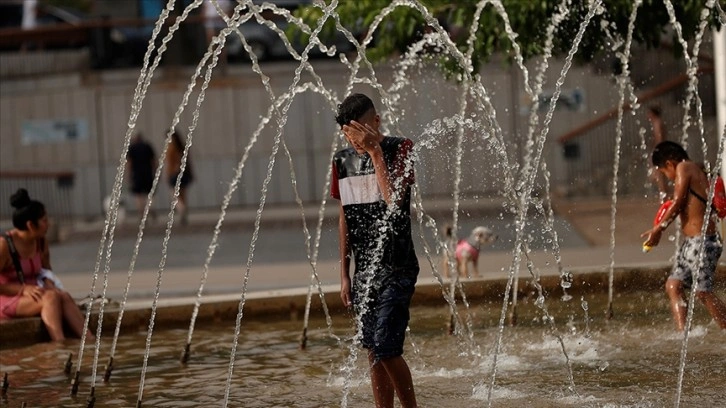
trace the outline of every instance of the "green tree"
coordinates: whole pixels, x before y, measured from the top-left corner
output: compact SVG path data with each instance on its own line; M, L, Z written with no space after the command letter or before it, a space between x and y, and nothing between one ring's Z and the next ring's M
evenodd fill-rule
M501 0L512 29L517 35L516 39L525 60L543 53L545 46L545 33L562 0ZM366 48L368 58L373 61L382 60L394 54L402 52L429 28L420 10L406 6L399 6L383 20L376 30L373 43ZM625 38L634 0L603 0L602 7L590 23L580 46L577 56L582 61L588 61L604 50L609 50L611 38ZM496 53L514 58L514 47L506 32L504 20L495 7L489 4L482 13L478 25L472 60L476 68ZM462 52L466 52L469 29L473 23L477 0L419 0L421 4L439 21ZM652 47L658 47L671 24L664 0L644 0L638 12L633 37L636 42ZM385 8L392 3L388 0L339 0L336 10L344 27L357 27L360 33L362 27L370 27ZM569 13L559 26L555 36L553 54L558 55L567 52L588 10L589 0L571 0L568 5ZM672 0L677 20L682 25L684 35L688 40L696 34L701 12L704 7L705 0ZM300 8L296 14L313 28L323 15L323 10L316 4ZM715 6L710 12L708 19L711 26L719 26L718 11ZM334 34L335 26L334 21L327 21L321 37ZM445 63L448 70L458 70L453 62L448 59ZM679 41L673 41L677 50Z

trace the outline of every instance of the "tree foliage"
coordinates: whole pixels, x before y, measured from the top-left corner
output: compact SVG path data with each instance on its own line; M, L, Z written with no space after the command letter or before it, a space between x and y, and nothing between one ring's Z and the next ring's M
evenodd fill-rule
M546 31L563 0L500 0L525 60L542 54L545 48ZM374 41L366 49L367 57L373 61L381 60L397 53L404 52L409 45L418 39L429 29L421 12L413 7L399 6L384 18L373 34ZM631 13L634 6L634 0L603 0L602 6L589 24L581 43L577 57L586 62L601 52L612 48L611 41L625 38ZM514 47L505 29L504 19L491 3L485 7L478 22L472 60L476 68L495 54L500 54L512 58L514 54ZM477 0L418 0L432 16L438 20L462 52L466 51L470 28L473 23ZM644 0L638 11L633 34L634 41L650 47L658 47L665 36L674 35L669 15L663 0ZM362 32L373 24L384 8L391 4L391 0L339 0L336 10L344 27L352 27L351 31ZM567 3L569 12L560 24L554 38L553 54L558 55L568 52L588 10L590 0L572 0ZM672 0L677 20L683 28L683 33L687 40L696 34L705 0ZM322 3L298 9L297 15L313 27L323 15ZM708 14L708 25L719 27L718 10L715 6ZM328 20L322 35L333 35L335 28L334 23ZM678 49L678 40L672 42Z

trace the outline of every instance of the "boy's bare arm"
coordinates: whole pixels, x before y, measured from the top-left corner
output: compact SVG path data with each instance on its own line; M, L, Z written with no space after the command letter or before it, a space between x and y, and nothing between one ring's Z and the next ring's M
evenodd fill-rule
M408 162L410 151L410 142L407 142L399 148L402 149L396 157L396 161L393 165L393 173L389 172L384 159L380 144L373 152L369 152L373 162L377 180L379 187L383 193L384 199L389 206L394 204L398 206L403 202L404 194L410 183L413 178L406 175L413 174L413 169Z
M348 230L343 210L343 206L341 202L339 210L339 254L340 258L341 298L344 306L348 307L352 305L350 278L350 250L348 240Z
M682 161L676 167L676 173L674 183L673 200L673 204L669 210L664 215L662 224L662 229L665 229L683 211L687 204L690 185L692 178L692 170L687 161Z
M371 158L374 168L377 182L383 196L384 200L388 205L392 205L392 192L393 190L389 172L384 159L382 150L379 144L377 146L369 151L368 152Z
M692 178L692 172L688 162L680 162L676 167L676 173L674 183L673 204L665 213L661 222L642 234L641 237L647 236L648 238L643 245L652 247L658 245L662 233L675 219L683 210L686 206L688 199L689 189Z
M347 225L344 214L343 210L343 206L341 202L339 209L339 252L341 264L341 277L345 277L349 278L350 260L350 253L348 241L348 234Z

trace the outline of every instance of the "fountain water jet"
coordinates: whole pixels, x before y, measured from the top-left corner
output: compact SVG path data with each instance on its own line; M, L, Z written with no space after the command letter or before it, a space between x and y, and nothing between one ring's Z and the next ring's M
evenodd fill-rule
M541 147L543 143L544 137L547 128L546 123L551 119L555 103L556 103L557 95L556 93L549 112L545 121L545 125L544 129L542 133L542 137L539 138L538 147L535 152L535 158L534 162L537 163L539 154L541 153L537 153L542 151ZM454 200L455 205L454 216L454 224L456 225L457 218L458 214L458 187L455 187ZM463 128L460 127L460 131L458 132L457 143L457 160L460 160L461 156L461 136L464 134L460 132ZM530 173L525 172L525 174L530 174L522 180L530 180L530 183L525 182L524 187L532 189L526 186L532 186L534 180L532 175L537 174L533 171L528 172ZM460 179L459 173L460 174L461 163L458 161L456 168L457 172L457 176L455 179L455 186L458 186L458 182ZM391 5L390 9L403 5L408 5L410 2L397 2ZM522 216L517 224L520 228L520 232L522 230L521 227L527 222ZM252 251L250 251L250 257L248 260L248 267L247 272L245 276L245 281L247 280L249 273L249 269L251 261ZM598 5L597 3L592 3L590 10L590 16L592 16ZM462 99L460 106L461 106L461 114L466 110L466 100ZM513 271L518 270L518 264L517 259L518 255L515 254L515 261L513 267L510 269ZM256 225L255 229L255 233L253 236L253 243L250 248L253 250L254 242L259 225ZM485 6L487 2L480 2L478 6L478 13ZM259 221L259 216L264 205L264 194L261 203L260 209L258 212L258 219ZM525 203L520 210L520 214L527 210L526 209L527 205ZM273 154L270 169L274 162L274 152ZM533 92L529 88L529 84L526 84L529 93ZM521 54L518 54L519 60L521 66ZM466 90L469 82L467 81L464 86ZM330 13L326 10L326 17L328 17ZM561 87L562 82L561 78L558 82ZM495 357L494 365L496 368L496 352ZM581 32L586 26L586 24L583 24ZM277 146L278 140L277 138L274 145ZM475 34L475 29L472 28L472 36L474 32ZM517 242L522 242L520 237L519 239L518 237ZM499 5L501 8L501 4L495 2L495 5ZM471 58L471 53L465 57ZM564 72L567 72L564 68L562 77L564 77ZM463 94L467 96L468 92L467 90ZM453 294L453 285L451 291L450 289L450 293ZM240 309L240 314L243 304L243 300ZM528 196L528 194L521 195L524 197ZM232 367L233 360L231 360L230 364ZM577 51L575 47L573 47L573 51ZM276 152L276 147L272 150ZM267 184L269 177L265 181ZM494 376L491 381L494 382ZM511 29L506 32L510 33ZM526 161L526 163L530 163L530 161ZM510 293L508 289L506 293ZM382 16L386 13L381 13ZM517 249L516 253L520 252ZM270 173L268 170L268 177ZM570 53L574 55L574 52ZM303 55L303 61L305 58ZM310 236L307 233L306 236ZM510 283L512 280L510 277ZM284 118L284 114L282 117ZM537 167L536 165L533 167ZM516 41L515 44L516 47ZM570 58L571 61L571 55ZM506 305L506 299L505 302ZM501 328L500 331L501 334Z
M346 31L343 31L349 39L352 39L358 50L358 57L352 62L342 61L352 72L346 88L347 94L355 84L368 84L381 94L382 101L388 112L384 117L389 119L387 124L403 135L394 113L399 111L397 91L402 89L400 81L386 91L377 78L373 65L365 57L366 47L372 39L372 33L389 13L399 7L408 7L419 11L437 34L426 38L440 44L464 69L461 98L458 104L458 111L452 118L452 128L455 136L455 162L454 172L453 212L454 226L458 225L465 137L467 129L484 130L482 138L495 148L495 155L505 163L502 176L510 206L516 214L516 236L498 327L491 356L491 375L486 397L489 406L495 389L498 357L503 346L504 324L508 307L513 311L512 319L516 319L517 279L522 259L526 258L526 266L536 284L540 276L536 266L528 256L530 251L524 229L530 220L527 215L530 208L534 208L538 214L549 214L547 218L554 236L553 248L558 252L557 233L551 223L553 210L547 199L531 203L539 168L548 187L544 191L549 192L549 173L542 157L549 125L551 123L560 91L572 63L572 57L577 52L577 45L594 14L602 13L600 1L590 2L587 15L580 25L580 30L556 83L556 89L539 133L535 128L538 126L537 109L551 47L538 70L534 85L529 84L527 69L508 21L506 11L499 1L480 1L477 5L476 23L481 12L487 5L492 5L503 18L506 32L512 40L516 53L515 59L525 78L525 91L533 99L535 108L531 112L520 179L515 176L517 164L511 162L506 150L508 145L505 141L504 133L497 122L496 111L481 77L475 74L471 64L472 46L466 54L461 53L445 35L444 30L433 17L419 2L398 0L386 7L372 25L372 30L360 44ZM290 165L292 184L298 205L303 209L296 190L293 159L285 143L283 129L288 111L296 94L309 91L323 94L333 110L338 99L336 95L327 89L308 61L308 53L314 46L321 45L317 37L323 24L328 18L336 21L337 27L342 28L335 9L337 3L333 1L324 8L324 16L313 30L298 21L294 22L311 35L311 41L302 54L297 53L288 42L286 44L294 58L300 62L287 93L275 97L268 80L252 53L252 63L270 97L271 104L268 115L262 119L237 167L237 171L222 204L217 224L208 251L197 296L197 300L189 327L183 361L189 361L189 350L195 323L210 263L217 247L217 241L231 196L237 187L250 149L256 142L261 130L276 118L277 127L264 181L244 274L240 300L227 372L224 405L229 401L248 281L250 277L261 217L265 207L266 192L272 177L277 154L281 144ZM186 164L205 92L228 33L237 34L248 52L251 50L241 33L234 28L237 23L251 18L261 21L260 8L265 7L293 22L291 14L271 6L257 6L250 1L239 2L232 17L225 19L229 27L212 41L204 58L200 61L171 125L169 133L178 123L202 70L206 68L192 123L189 127L188 143L184 152L183 166ZM454 280L448 291L435 266L428 244L425 252L456 322L465 320L465 324L457 324L461 328L457 337L464 339L469 348L467 354L481 359L482 356L474 336L475 330L468 301L461 282ZM148 64L152 53L153 45L149 46L132 106L122 159L156 66L175 30L194 8L202 4L197 0L184 10L164 39L152 64ZM104 282L102 296L105 297L123 169L120 164L112 197L112 210L105 224L100 244L97 265L93 276L91 295L94 295L97 276L105 252ZM154 329L155 306L160 291L168 244L173 226L174 208L179 194L178 180L167 222L150 323L148 329L137 404L141 404L153 330ZM317 253L321 234L325 197L329 186L329 175L323 193L314 249L309 246L311 239L303 213L303 230L307 251L307 258L311 268L311 282L306 303L304 334L307 330L313 288L316 285L323 305L326 305L319 279L316 277ZM417 211L422 238L425 236L424 219L427 227L436 232L435 221L424 212L423 194L417 187L414 194L414 209ZM564 358L568 376L568 391L576 396L572 364L562 335L555 335ZM544 322L556 333L555 319L547 312L546 298L540 286L538 289L536 305L544 314ZM347 406L348 389L354 369L355 349L351 347L349 364L346 364L342 406ZM149 196L129 269L127 292L154 189ZM95 387L98 353L100 352L103 303L100 310L94 359L92 364L92 387ZM563 290L572 287L572 278L562 266L558 255L556 260ZM159 34L159 27L173 9L173 1L169 1L155 28L154 38ZM125 300L122 304L109 362L110 368L116 347ZM467 316L459 318L455 291L460 291ZM612 217L615 217L615 202L617 198L617 164L614 167ZM696 81L691 84L689 96L694 95L700 121L702 118L700 99L694 88ZM620 148L622 109L618 111L618 143L616 145L616 164ZM625 98L627 73L620 78L620 106ZM329 335L340 344L341 340L332 331L332 324L327 309L325 314ZM315 82L300 84L303 69L315 77ZM82 340L76 373L75 385L77 386L85 339ZM358 78L358 70L363 63L371 72L370 77ZM559 18L554 18L548 29L548 42L556 30ZM611 258L609 310L612 307L612 271L615 258ZM470 27L469 44L471 45L476 34L477 23ZM687 57L689 76L695 78L694 63ZM425 140L417 143L419 154L429 149ZM485 112L472 120L467 113L469 109ZM416 51L407 56L402 66L418 58ZM558 16L565 16L568 1L563 0ZM338 136L332 138L331 156L338 146ZM626 49L629 56L632 28L629 30ZM582 308L586 313L586 324L590 324L587 316L588 306L583 298ZM684 340L682 358L685 359L688 331ZM157 171L154 188L161 174L161 167ZM688 116L684 118L684 135L688 125ZM86 316L86 328L90 318L90 308ZM671 4L668 12L675 22ZM511 292L513 306L507 303ZM634 9L631 22L635 19L637 6ZM723 143L719 149L719 156L723 154ZM611 225L611 237L614 231L614 219ZM680 378L677 398L680 401ZM628 57L624 57L626 72ZM434 246L442 249L440 241ZM433 139L439 134L431 133ZM90 390L94 397L94 388Z

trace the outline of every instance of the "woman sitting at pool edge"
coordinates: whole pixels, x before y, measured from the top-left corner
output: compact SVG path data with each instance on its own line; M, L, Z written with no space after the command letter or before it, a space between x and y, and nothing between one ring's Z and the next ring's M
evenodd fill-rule
M38 279L44 269L51 271L49 247L46 239L49 223L45 208L41 202L31 199L27 191L21 187L11 198L10 202L14 210L12 219L14 228L0 235L0 320L19 317L29 317L40 316L52 340L60 341L65 339L63 325L64 321L78 338L83 334L84 318L79 308L69 293L60 289L49 279ZM14 260L11 252L13 246L18 258ZM89 331L87 338L94 339ZM18 272L16 264L21 268Z

